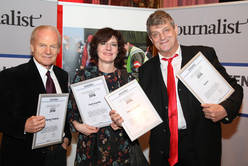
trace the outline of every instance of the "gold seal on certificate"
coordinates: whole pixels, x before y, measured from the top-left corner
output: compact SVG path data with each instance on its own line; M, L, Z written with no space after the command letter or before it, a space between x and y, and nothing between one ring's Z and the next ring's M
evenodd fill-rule
M134 80L130 82L119 88L108 95L105 98L109 104L112 109L117 111L124 120L123 124L122 125L131 140L132 141L136 139L144 134L153 128L163 122L162 121L162 120L148 98L147 97L137 81L138 80Z
M40 94L38 103L37 114L39 116L44 116L46 120L46 124L44 128L40 131L34 134L32 146L32 149L34 149L51 145L59 143L63 142L62 141L64 129L65 120L67 107L69 94L67 93L63 93L65 94Z
M110 108L104 98L109 92L104 76L98 76L98 77L79 82L71 85L71 88L76 102L79 110L82 121L87 124L92 126L99 127L109 126L112 122L110 116L109 117Z
M214 67L201 52L198 52L177 74L177 76L198 100L202 103L218 104L223 101L231 95L234 91L234 90L230 85Z

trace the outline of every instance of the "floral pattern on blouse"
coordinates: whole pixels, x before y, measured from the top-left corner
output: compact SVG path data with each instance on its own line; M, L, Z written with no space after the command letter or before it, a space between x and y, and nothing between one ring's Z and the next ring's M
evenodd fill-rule
M87 136L81 133L78 133L78 141L75 162L75 166L129 166L130 164L129 149L131 144L134 144L134 142L131 142L124 130L125 129L120 129L115 131L109 126L100 128L98 132L89 136ZM98 70L97 66L91 66L77 73L74 79L74 83L104 75L107 83L108 88L110 92L120 87L133 79L131 75L127 73L125 69L118 69L112 73L104 73ZM72 94L70 98L68 106L68 111L70 123L75 120L79 122L82 123L79 112ZM73 131L76 131L71 123L70 124Z

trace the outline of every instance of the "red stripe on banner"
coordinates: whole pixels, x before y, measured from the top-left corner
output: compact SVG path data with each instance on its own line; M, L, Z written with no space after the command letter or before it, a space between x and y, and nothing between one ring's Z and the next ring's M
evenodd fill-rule
M100 0L92 0L92 4L100 4Z
M82 3L85 1L83 0L58 0L61 2L69 2Z
M89 3L96 4L100 4L100 0L92 0L92 2L91 2L88 0L58 0L61 2L68 2L81 3Z
M61 41L63 38L63 5L57 5L57 27L61 35ZM57 66L62 68L62 40L61 42L61 46L60 51L57 57L56 64Z

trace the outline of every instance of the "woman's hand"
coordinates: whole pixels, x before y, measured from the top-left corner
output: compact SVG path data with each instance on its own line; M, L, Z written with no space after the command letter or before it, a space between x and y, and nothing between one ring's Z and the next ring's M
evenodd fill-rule
M72 122L77 131L78 131L83 134L88 136L94 133L97 133L99 129L99 128L91 126L88 125L84 123L80 123L76 121L74 121Z
M114 130L117 130L121 128L122 126L122 124L124 121L121 116L117 113L116 112L115 110L111 110L109 114L110 116L112 121L111 126Z

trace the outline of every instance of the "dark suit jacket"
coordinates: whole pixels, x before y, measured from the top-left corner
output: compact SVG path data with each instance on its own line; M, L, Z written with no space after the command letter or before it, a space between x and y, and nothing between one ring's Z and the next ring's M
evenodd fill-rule
M24 134L24 128L26 120L30 117L36 114L37 110L37 106L39 94L46 93L46 91L41 78L38 70L32 58L29 62L9 69L3 70L0 74L0 86L1 100L0 98L1 106L1 111L0 113L2 122L0 127L3 132L3 140L2 144L3 156L4 160L17 165L42 165L43 157L41 153L41 149L31 150L33 134L29 133ZM63 93L68 93L68 74L64 71L54 65L53 69L56 76L60 85L61 89ZM71 135L68 123L66 122L64 131L67 138L71 139Z
M219 122L215 123L205 118L199 102L183 84L181 81L178 81L178 90L179 96L187 126L192 136L192 140L197 159L196 159L200 166L219 166L221 158L221 127ZM168 158L169 154L169 140L170 136L168 124L168 103L167 90L162 77L162 73L160 67L160 63L159 56L155 56L140 67L139 74L139 82L148 97L163 120L163 123L153 129L152 128L150 139L150 150L151 166L162 166L161 163L163 158ZM236 91L227 99L220 104L226 109L229 121L224 119L223 121L225 123L231 122L236 116L240 108L243 96L243 89L237 84L235 79L231 79L219 62L213 48L201 46L181 46L182 54L182 67L195 55L196 55L200 50L221 74L231 85Z

